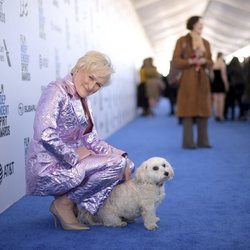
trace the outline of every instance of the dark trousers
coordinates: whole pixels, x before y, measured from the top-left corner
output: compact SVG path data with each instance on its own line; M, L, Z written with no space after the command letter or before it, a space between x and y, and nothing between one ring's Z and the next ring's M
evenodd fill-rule
M137 106L142 108L143 109L143 113L146 114L148 113L149 109L149 103L148 98L146 94L146 85L145 83L141 83L138 85L137 92Z
M239 118L243 117L244 115L244 105L242 101L243 91L243 86L239 85L240 86L230 86L228 93L226 95L225 105L224 112L224 117L227 121L229 110L231 114L231 120L234 120L235 118L235 108L236 104L238 105L239 109Z
M182 147L187 148L192 148L197 146L200 147L205 147L209 146L208 134L207 129L208 119L206 118L196 117L198 118L190 117L184 117L182 118L183 130L183 136ZM197 143L195 143L194 137L193 126L196 122L197 128Z

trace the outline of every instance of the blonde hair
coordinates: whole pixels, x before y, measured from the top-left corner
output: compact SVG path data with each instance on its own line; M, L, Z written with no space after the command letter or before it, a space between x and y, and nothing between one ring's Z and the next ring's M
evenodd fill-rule
M97 76L97 77L104 78L107 84L110 79L111 75L114 71L110 58L106 55L100 52L96 51L88 51L84 56L79 58L76 64L73 68L71 72L74 73L78 70L81 69L85 70Z
M216 61L214 63L213 68L216 69L221 69L226 68L226 65L224 61L223 54L224 53L218 52Z

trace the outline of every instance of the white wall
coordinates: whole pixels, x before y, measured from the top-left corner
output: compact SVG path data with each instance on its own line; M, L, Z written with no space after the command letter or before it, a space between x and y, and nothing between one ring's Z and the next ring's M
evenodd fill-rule
M135 93L137 74L135 66L140 64L145 56L152 55L152 50L142 29L137 17L129 0L0 0L0 137L0 213L25 194L25 157L28 144L33 133L33 119L37 103L41 92L41 88L53 80L66 75L79 57L89 50L98 50L108 54L113 62L116 72L112 80L112 84L91 97L97 129L102 137L106 137L131 120L135 116L136 104Z

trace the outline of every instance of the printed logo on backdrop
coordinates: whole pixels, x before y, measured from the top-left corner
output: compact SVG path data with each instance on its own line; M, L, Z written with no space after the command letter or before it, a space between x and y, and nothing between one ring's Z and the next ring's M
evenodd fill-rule
M52 21L50 22L51 28L52 29L50 30L55 31L59 33L62 33L62 30L60 26L56 24Z
M60 60L57 48L55 48L55 69L56 73L55 71L56 75L56 79L59 79L60 77L60 73L61 67Z
M6 95L4 93L4 85L2 84L0 84L0 138L2 137L9 136L10 134L10 126L8 124L9 107L10 106L6 104Z
M103 121L98 121L97 119L97 123L96 125L97 131L100 131L98 132L105 130L105 125Z
M28 1L26 0L20 0L20 17L24 17L28 16Z
M36 105L32 104L34 105L24 105L23 103L19 103L18 108L18 114L21 116L25 114L26 113L35 112L36 110Z
M105 117L105 121L104 125L105 133L108 134L110 133L109 124L109 119L107 114Z
M59 8L59 5L58 0L53 0L53 5L58 8Z
M0 186L1 184L5 178L11 176L13 173L14 175L14 162L9 162L11 163L8 163L4 165L3 166L0 162Z
M5 23L6 19L5 18L5 13L3 7L5 0L0 0L0 22L1 22Z
M0 44L0 62L5 62L6 60L6 64L7 63L9 67L11 67L11 63L9 55L9 50L8 52L7 44L5 39L3 39L3 44Z
M80 47L82 47L83 44L82 41L80 34L73 34L74 36L74 43L77 47L77 45Z
M3 177L3 169L1 163L0 165L0 185L2 183Z
M47 68L48 68L49 61L48 58L43 57L40 53L39 56L39 67L40 69Z
M69 23L67 17L65 20L65 32L66 44L66 48L69 49L70 49L70 37L71 35L69 29Z
M28 147L30 142L30 138L29 137L25 137L24 140L24 147L25 161L27 157Z
M100 111L103 111L104 107L103 109L103 98L104 100L103 95L102 93L104 92L99 91L99 96L98 94L99 100L98 102L99 106L100 107L98 107Z
M78 0L75 0L75 21L78 22L79 22L79 14L78 10L79 10Z
M40 38L46 40L46 36L45 27L46 20L44 15L43 0L38 0L38 9L39 25L39 34Z
M29 72L29 59L30 57L28 53L28 48L26 38L25 36L21 34L20 37L20 43L21 61L21 76L22 80L26 81L30 81L31 79L31 74Z

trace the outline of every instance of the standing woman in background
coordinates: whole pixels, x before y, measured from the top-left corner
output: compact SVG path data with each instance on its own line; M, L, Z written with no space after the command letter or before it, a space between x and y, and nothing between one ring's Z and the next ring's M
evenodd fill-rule
M174 65L183 71L179 87L177 99L177 116L183 119L183 135L182 148L193 149L197 147L206 148L211 148L209 141L207 128L208 124L208 119L211 114L211 96L210 83L208 75L206 72L211 68L213 63L211 57L210 45L208 41L201 37L203 26L202 18L199 16L192 16L187 21L186 28L191 31L185 36L180 37L177 41L172 60ZM193 134L193 124L197 122L198 134L197 143L195 142Z
M228 79L227 78L226 65L224 61L223 55L220 51L217 55L217 59L214 64L213 67L214 75L214 79L212 83L213 103L216 121L222 121L223 119L224 114L225 94L228 91L229 87Z

